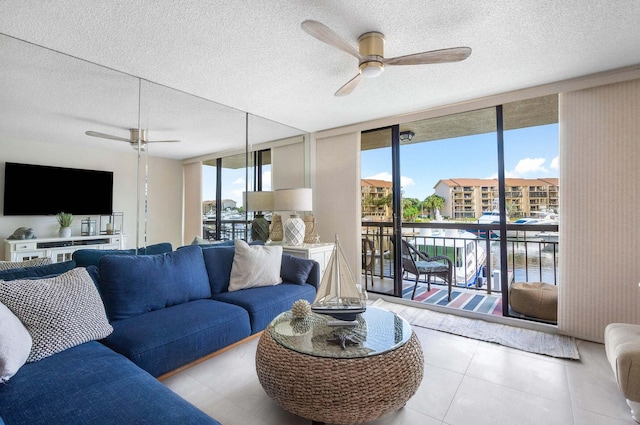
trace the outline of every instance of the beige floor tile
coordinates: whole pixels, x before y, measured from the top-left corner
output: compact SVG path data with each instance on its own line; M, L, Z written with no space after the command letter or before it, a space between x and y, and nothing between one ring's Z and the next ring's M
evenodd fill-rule
M524 392L566 404L570 403L566 370L563 364L543 359L543 356L535 357L522 355L520 351L497 349L493 346L486 344L479 346L465 375L480 379L512 389Z
M443 422L450 425L541 425L569 425L573 423L571 406L523 392L512 390L506 387L470 377L465 377Z

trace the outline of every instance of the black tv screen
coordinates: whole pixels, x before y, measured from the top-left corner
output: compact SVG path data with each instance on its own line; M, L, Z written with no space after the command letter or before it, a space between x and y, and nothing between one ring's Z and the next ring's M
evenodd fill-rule
M8 216L29 215L53 215L63 211L76 215L89 215L112 214L113 210L113 172L26 164L6 162L5 167L4 192L4 215Z

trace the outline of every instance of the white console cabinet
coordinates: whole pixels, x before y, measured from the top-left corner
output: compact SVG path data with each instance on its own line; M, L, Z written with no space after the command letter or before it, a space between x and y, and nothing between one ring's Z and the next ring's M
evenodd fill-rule
M114 235L84 236L64 238L51 238L16 240L5 239L5 260L10 261L24 261L36 258L45 257L50 257L53 263L63 262L70 260L73 252L80 249L123 249L125 244L125 236L120 234Z
M319 243L315 244L305 244L298 246L282 245L283 249L283 252L297 257L314 260L318 262L320 267L321 277L324 275L324 272L331 256L334 247L334 243Z

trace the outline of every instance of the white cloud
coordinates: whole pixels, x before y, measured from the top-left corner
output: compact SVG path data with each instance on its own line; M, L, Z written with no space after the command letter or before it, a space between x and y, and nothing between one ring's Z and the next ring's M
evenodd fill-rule
M392 177L391 173L385 171L371 176L365 177L363 178L366 179L379 180L391 182L392 181ZM404 176L401 176L401 187L405 188L411 186L415 186L416 184L412 178Z
M388 172L382 172L363 178L365 179L380 180L392 182L392 177L390 173Z
M556 170L560 169L559 168L559 157L557 156L554 158L553 158L550 164L550 168Z
M406 188L410 186L415 186L415 182L412 178L403 176L401 176L401 186L402 188Z
M547 173L547 169L543 166L546 161L544 158L524 158L519 161L512 172L515 175L512 177L522 177L526 175L533 174Z
M234 185L244 185L244 181L245 182L243 178L238 178L231 183Z

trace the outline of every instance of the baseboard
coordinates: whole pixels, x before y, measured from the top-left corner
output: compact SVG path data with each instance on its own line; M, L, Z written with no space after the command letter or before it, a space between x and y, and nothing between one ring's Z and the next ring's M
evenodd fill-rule
M196 365L216 356L245 343L258 337L263 333L261 331L237 342L227 346L221 349L196 360L186 364L176 369L166 373L156 378L161 381L170 377L176 374L184 371Z

